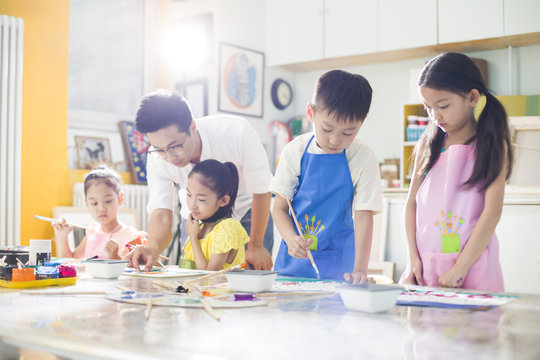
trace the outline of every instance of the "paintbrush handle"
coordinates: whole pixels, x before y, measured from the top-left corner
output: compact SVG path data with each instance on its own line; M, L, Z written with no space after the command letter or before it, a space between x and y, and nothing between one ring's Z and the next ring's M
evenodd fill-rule
M200 301L205 311L213 318L217 321L220 321L220 317L215 313L213 309L208 303L205 299L201 299Z
M178 287L178 286L172 283L161 280L152 280L152 283L156 285L160 286L164 288L172 290L176 290Z
M300 234L298 235L303 237L303 233L297 219L293 208L291 203L289 199L285 197L286 200L293 218L294 222L299 233ZM318 276L320 276L318 268L315 263L314 259L309 248L307 250L307 254L310 261Z
M40 220L47 221L53 223L61 223L61 221L57 219L45 217L37 215L35 215L35 218ZM80 225L75 223L68 222L67 225L69 225L69 226L83 229L87 229L87 226Z

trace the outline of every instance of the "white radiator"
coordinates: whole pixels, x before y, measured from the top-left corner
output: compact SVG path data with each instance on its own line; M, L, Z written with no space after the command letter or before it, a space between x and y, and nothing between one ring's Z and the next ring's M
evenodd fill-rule
M0 246L20 245L20 218L21 206L20 202L21 194L21 136L22 114L22 79L23 33L24 23L21 19L0 14Z
M136 209L138 218L139 230L147 231L148 217L146 209L148 201L148 187L145 185L133 185L125 184L121 186L124 193L124 206L127 208L132 208ZM75 183L73 190L73 207L86 207L84 193L84 183Z

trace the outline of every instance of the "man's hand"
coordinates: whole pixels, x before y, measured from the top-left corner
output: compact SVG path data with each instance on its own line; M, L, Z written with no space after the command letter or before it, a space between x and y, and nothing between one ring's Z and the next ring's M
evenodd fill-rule
M144 271L150 271L158 259L159 255L159 250L150 248L147 246L137 246L133 251L125 255L123 259L130 261L129 265L139 271L141 265L145 265Z
M248 263L253 269L258 270L271 270L273 266L272 258L266 249L262 246L253 245L248 243L248 247L245 255L246 259L246 263Z

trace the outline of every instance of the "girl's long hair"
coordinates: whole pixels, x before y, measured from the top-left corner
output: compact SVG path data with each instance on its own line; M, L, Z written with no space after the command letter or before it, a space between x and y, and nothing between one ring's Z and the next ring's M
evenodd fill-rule
M469 189L479 183L483 191L490 186L501 172L506 157L507 161L506 172L506 180L510 176L513 162L510 134L506 112L504 107L498 99L488 91L481 76L480 71L471 58L461 53L448 52L437 56L429 61L423 68L417 85L450 92L463 96L474 89L486 97L486 103L478 118L476 135L468 142L475 141L476 158L472 174L468 180L463 185ZM441 152L446 134L431 120L415 148L413 154L419 161L417 174L425 174L436 162Z

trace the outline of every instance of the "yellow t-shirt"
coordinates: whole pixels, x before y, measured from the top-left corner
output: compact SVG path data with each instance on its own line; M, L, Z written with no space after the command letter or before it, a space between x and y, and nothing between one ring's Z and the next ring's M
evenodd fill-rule
M246 231L240 222L232 218L226 218L219 221L210 232L206 234L204 238L200 240L201 249L207 261L210 259L211 254L223 254L228 252L233 249L238 249L237 253L232 263L225 263L224 268L245 262L245 243L249 242L249 237ZM184 249L184 255L180 261L180 267L187 268L196 268L191 244L191 240L188 236L188 241Z

